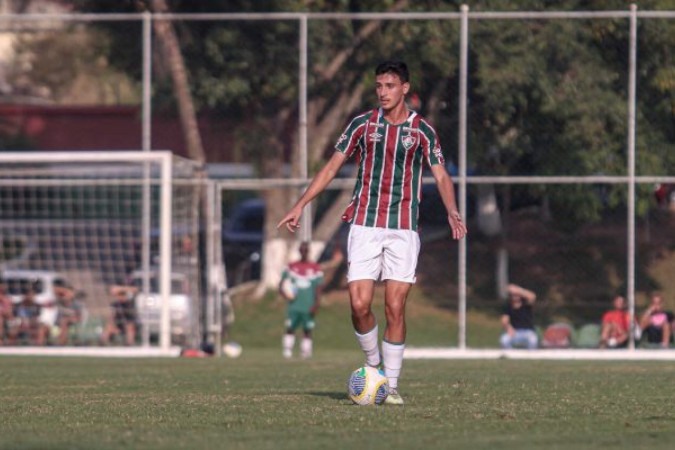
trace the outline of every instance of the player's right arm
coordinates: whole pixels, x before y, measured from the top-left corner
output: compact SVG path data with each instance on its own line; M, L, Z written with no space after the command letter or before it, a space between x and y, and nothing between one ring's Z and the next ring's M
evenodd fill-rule
M334 178L347 159L347 156L341 152L336 151L331 158L315 176L306 190L291 209L278 224L277 229L285 224L289 231L294 233L299 227L299 221L304 207L321 193Z

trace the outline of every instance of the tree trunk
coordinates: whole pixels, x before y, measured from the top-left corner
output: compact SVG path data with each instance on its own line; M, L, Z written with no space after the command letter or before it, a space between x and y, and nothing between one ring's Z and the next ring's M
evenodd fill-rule
M187 71L172 21L157 19L153 19L153 25L163 52L168 62L178 106L181 125L186 142L189 157L202 165L206 162L205 155L198 126L195 109L191 95ZM152 0L153 10L157 13L166 13L170 10L165 0Z

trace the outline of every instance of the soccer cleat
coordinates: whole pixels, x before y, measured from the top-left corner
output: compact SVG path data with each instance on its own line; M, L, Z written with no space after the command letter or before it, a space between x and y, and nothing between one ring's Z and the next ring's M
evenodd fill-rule
M292 358L292 350L288 349L284 349L282 354L284 358L288 359Z
M400 395L399 394L396 388L390 388L389 391L388 395L385 400L384 404L395 405L404 405L404 401Z

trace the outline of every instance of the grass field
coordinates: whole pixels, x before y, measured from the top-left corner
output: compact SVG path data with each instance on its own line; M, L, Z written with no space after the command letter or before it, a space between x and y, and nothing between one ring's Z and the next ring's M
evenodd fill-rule
M314 359L307 361L282 359L280 346L285 304L272 295L259 300L241 299L236 302L237 317L231 336L245 348L241 358L173 359L134 359L0 356L0 449L388 449L655 449L675 449L675 362L595 362L491 360L487 361L406 360L400 387L407 404L403 407L357 407L346 398L346 383L349 373L363 362L349 322L349 310L345 294L338 292L327 297L317 319ZM409 346L456 345L456 318L453 312L433 307L414 291L408 310ZM498 317L471 312L469 346L495 346L499 333ZM378 290L374 307L382 324L382 298Z
M401 388L407 402L404 407L357 407L345 397L347 374L362 361L357 350L322 350L311 361L283 360L277 349L245 350L240 359L104 359L1 357L0 447L4 449L118 449L184 448L189 449L409 449L416 448L463 449L493 449L554 448L672 449L675 445L675 364L650 362L577 362L406 360Z

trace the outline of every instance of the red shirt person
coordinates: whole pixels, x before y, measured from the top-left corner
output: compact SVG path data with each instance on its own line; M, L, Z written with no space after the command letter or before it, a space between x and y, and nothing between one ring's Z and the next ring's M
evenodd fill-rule
M630 314L627 310L626 305L626 299L622 296L618 295L613 298L613 309L603 314L602 321L602 326L600 348L624 348L627 346L630 333Z

